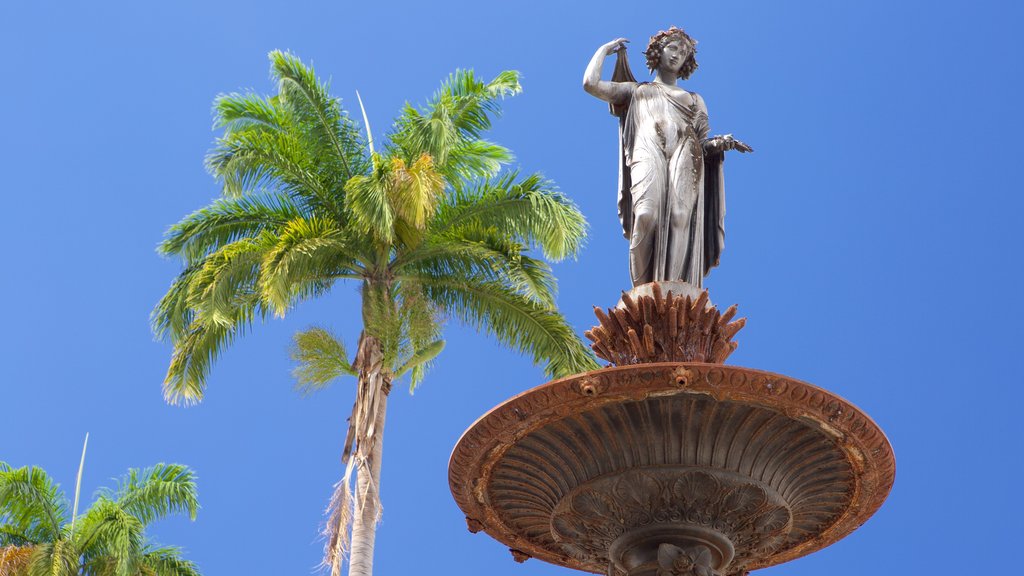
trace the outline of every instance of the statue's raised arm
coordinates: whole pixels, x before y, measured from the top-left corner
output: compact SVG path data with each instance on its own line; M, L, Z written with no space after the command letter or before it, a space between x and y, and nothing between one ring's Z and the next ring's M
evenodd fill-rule
M630 271L634 286L657 281L683 281L699 288L708 270L718 264L724 241L724 188L722 165L725 151L751 152L751 147L729 135L709 137L707 109L702 98L677 86L677 79L687 79L697 68L695 41L678 27L653 35L645 53L648 67L656 77L650 82L635 82L625 55L625 39L620 38L601 46L591 59L584 77L584 90L609 103L612 111L620 120L620 146L621 156L619 202L619 213L625 236L630 242ZM604 58L613 54L619 55L612 81L601 80Z
M584 90L594 96L611 104L618 104L627 102L636 86L631 74L629 80L623 82L614 76L612 81L606 81L602 80L603 63L605 58L613 54L619 53L620 63L625 56L626 44L628 40L624 38L619 38L599 47L593 56L585 72L583 83Z

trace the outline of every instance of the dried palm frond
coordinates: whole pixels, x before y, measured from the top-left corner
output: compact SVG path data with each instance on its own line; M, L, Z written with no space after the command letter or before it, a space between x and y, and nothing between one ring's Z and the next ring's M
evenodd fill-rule
M22 576L27 573L27 568L35 547L29 545L19 546L12 545L0 547L0 576Z

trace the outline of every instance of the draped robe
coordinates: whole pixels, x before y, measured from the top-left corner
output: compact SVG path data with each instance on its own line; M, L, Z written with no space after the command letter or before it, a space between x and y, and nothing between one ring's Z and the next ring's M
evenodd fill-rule
M625 236L630 242L630 271L634 287L648 282L682 280L699 287L709 270L718 264L724 243L724 186L722 168L724 153L704 154L703 145L708 136L708 120L698 96L660 83L637 83L628 102L612 104L611 109L620 119L620 148L622 163L620 167L619 214ZM612 81L626 82L633 81L621 51Z

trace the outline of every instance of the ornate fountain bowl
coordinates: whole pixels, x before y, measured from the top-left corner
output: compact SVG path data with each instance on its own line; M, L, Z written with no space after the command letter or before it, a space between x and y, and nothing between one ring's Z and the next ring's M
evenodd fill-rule
M852 404L815 386L772 373L718 364L667 362L612 367L554 381L514 397L483 416L463 435L451 456L449 484L472 532L482 530L509 547L518 561L531 557L583 571L634 576L739 574L788 561L830 545L859 527L879 508L891 489L896 467L890 443L876 424Z

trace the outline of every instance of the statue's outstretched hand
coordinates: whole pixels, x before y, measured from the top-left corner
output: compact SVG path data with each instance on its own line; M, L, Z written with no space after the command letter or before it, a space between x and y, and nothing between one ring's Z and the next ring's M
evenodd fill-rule
M705 145L705 150L709 152L724 152L730 150L735 150L742 153L753 152L753 148L741 141L736 139L730 134L716 136L708 139Z
M624 38L619 38L604 45L603 49L606 55L610 55L619 51L626 49L626 44L630 41Z

